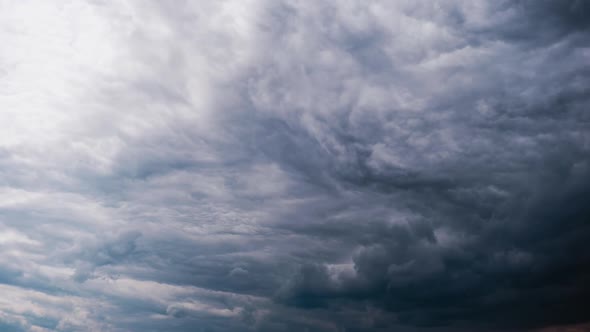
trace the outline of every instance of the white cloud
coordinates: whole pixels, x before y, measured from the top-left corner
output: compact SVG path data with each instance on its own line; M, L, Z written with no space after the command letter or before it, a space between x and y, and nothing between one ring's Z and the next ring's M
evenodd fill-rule
M381 311L370 294L389 291L400 284L386 278L404 275L403 282L420 282L446 274L444 259L461 263L469 250L495 261L494 269L525 265L541 256L539 247L481 249L497 235L498 229L521 236L519 223L531 223L530 211L554 183L565 197L588 174L587 79L584 75L588 54L575 25L568 35L557 18L546 25L523 7L479 1L295 1L237 0L182 2L108 0L78 2L0 1L0 238L0 328L36 331L65 331L192 330L196 325L207 331L238 330L328 330L399 322ZM448 275L476 279L460 267L451 267ZM277 291L287 286L292 298L276 299ZM427 319L432 313L426 309L416 315ZM410 261L434 266L427 270ZM298 267L313 267L298 275ZM303 313L296 306L314 308Z

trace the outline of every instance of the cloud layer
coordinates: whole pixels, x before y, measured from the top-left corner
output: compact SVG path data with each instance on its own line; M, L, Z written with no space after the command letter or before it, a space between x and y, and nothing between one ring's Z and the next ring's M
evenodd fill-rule
M360 1L184 1L77 1L0 1L0 222L0 330L7 331L565 331L583 329L590 315L590 250L590 114L590 4L584 1Z

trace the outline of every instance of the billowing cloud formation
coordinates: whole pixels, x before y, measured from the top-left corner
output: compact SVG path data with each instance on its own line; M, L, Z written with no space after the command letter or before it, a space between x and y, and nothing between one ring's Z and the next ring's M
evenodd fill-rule
M590 2L553 0L525 1L268 1L264 0L179 2L110 1L2 1L0 13L0 216L0 330L7 331L563 331L582 329L589 318L590 274L590 114Z

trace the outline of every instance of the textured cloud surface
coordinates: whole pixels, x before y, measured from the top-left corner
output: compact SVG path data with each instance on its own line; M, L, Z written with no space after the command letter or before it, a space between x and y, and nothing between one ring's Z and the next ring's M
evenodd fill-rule
M463 1L293 0L153 1L5 1L0 6L0 331L583 331L590 319L590 2L580 0Z

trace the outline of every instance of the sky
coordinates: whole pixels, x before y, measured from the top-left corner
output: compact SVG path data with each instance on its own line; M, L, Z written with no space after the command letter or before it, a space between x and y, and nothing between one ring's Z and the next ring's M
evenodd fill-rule
M590 331L590 1L576 0L422 0L243 0L195 1L107 0L65 1L0 0L0 331L182 331L211 332L232 331L569 332Z

